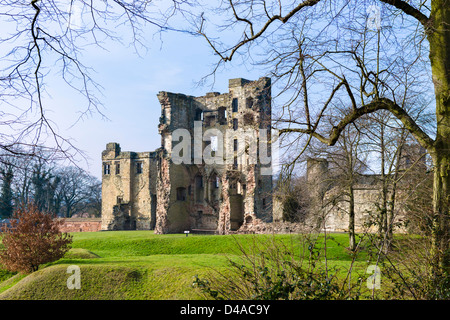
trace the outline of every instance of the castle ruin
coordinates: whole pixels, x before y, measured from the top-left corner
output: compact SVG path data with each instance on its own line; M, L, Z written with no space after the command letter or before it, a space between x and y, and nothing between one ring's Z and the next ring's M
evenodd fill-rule
M195 97L177 93L160 92L157 96L162 108L158 129L161 139L161 147L152 152L124 152L118 143L108 143L102 154L103 169L102 180L102 230L147 230L154 229L156 233L175 233L187 231L207 231L219 234L226 234L238 230L243 223L256 219L266 222L272 222L272 175L264 173L268 163L260 161L262 151L270 160L271 150L269 143L267 150L260 149L262 137L249 135L252 131L267 130L266 143L270 137L271 111L271 80L265 77L255 81L240 78L229 80L229 92L223 94L212 92L200 97Z
M271 125L271 79L264 77L252 82L241 78L229 80L229 93L210 92L200 98L177 93L159 92L158 97L161 107L158 129L161 139L161 147L152 152L124 152L118 143L108 143L102 154L103 169L102 182L102 230L155 230L155 233L205 232L219 234L227 234L235 232L266 233L270 232L283 233L314 229L321 231L348 231L348 200L342 192L339 180L329 169L327 159L309 159L303 188L307 191L306 198L310 200L308 213L300 223L285 223L283 219L283 201L278 198L272 179ZM382 197L382 178L375 174L359 174L354 184L355 229L360 233L376 213ZM405 148L401 166L402 177L416 161L417 170L426 171L424 156L426 151L413 145ZM406 177L401 183L403 189L407 190L410 179ZM403 214L401 209L395 222L402 222ZM405 192L400 192L395 198L402 201ZM257 134L265 130L266 137Z

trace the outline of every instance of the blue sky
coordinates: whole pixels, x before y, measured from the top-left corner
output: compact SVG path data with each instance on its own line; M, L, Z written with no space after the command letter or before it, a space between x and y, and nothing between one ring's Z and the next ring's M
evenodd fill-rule
M57 126L58 133L64 137L71 139L74 145L86 153L86 161L80 159L79 165L85 168L93 175L101 178L101 153L108 142L119 142L123 151L150 151L160 147L160 137L157 130L160 114L160 105L156 96L159 91L166 91L201 96L210 91L217 91L223 93L228 91L228 79L242 77L250 80L254 80L266 75L264 67L254 68L248 62L244 67L239 59L233 59L233 63L227 63L226 69L216 73L214 87L207 86L199 87L195 84L213 70L213 66L219 59L201 36L195 38L184 33L168 32L155 35L156 29L146 27L144 37L148 51L140 50L140 56L135 53L132 47L109 41L104 44L105 50L95 46L88 46L79 58L82 63L93 69L91 77L104 88L100 93L96 93L103 105L101 111L109 120L103 119L101 115L95 113L72 126L79 115L86 107L86 99L79 93L71 89L63 82L58 74L62 69L56 65L49 65L50 73L45 79L49 96L45 97L46 116ZM238 29L228 28L215 34L222 41L230 44L237 40L229 37L242 35ZM130 28L114 26L114 30L123 36L124 44L129 42ZM210 13L208 23L214 31L214 25L220 25L224 17ZM262 46L252 46L253 54L267 54ZM324 95L323 90L315 90L318 99L327 99L328 93ZM9 27L13 32L15 28L14 24L2 28L3 34ZM172 3L161 0L154 3L161 5ZM52 57L48 57L47 63L52 63ZM281 41L280 47L286 43ZM278 23L273 28L277 30Z
M218 60L203 38L195 38L179 33L163 33L161 42L159 38L153 39L153 34L149 31L148 51L138 56L133 49L117 43L109 43L107 51L96 48L86 51L81 60L96 71L91 73L95 81L103 86L102 95L98 95L103 105L102 111L108 120L102 119L101 114L94 114L73 126L72 125L77 116L77 112L84 109L85 100L76 92L60 86L58 78L48 86L52 96L48 101L48 107L59 111L50 114L50 118L57 124L60 133L67 138L71 138L76 146L86 152L88 162L81 160L80 165L86 168L95 176L101 177L101 153L107 142L119 142L123 151L150 151L160 147L160 137L157 130L160 114L160 105L156 96L159 91L166 91L199 96L211 91L228 92L228 79L241 77L253 80L265 75L262 70L250 71L242 66L231 65L217 75L214 87L206 85L200 87L195 84L203 77L211 72L212 66Z

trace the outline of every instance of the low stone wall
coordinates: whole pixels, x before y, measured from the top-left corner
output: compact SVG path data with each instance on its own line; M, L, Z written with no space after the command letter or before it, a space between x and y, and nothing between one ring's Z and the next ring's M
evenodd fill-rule
M273 222L267 223L257 218L253 215L246 215L244 219L244 224L234 233L245 234L279 234L300 233L304 233L310 231L306 225L301 223L277 222Z
M101 229L101 218L67 218L65 219L64 220L64 224L61 226L60 230L63 232L93 232L100 231Z

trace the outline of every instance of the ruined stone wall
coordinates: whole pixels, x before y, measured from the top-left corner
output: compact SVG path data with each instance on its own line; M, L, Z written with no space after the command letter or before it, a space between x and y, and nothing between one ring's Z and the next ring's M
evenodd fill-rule
M307 186L311 199L311 208L310 213L305 222L305 226L312 228L318 228L322 230L341 232L348 232L349 218L348 210L349 204L349 199L347 195L338 184L339 183L328 170L328 162L324 159L309 159L307 170ZM358 180L354 187L355 232L374 232L377 230L376 219L382 199L382 191L380 175L358 175ZM406 229L401 224L404 218L404 213L399 210L394 218L394 232L406 232ZM396 202L400 203L404 196L399 185L396 195Z
M379 204L381 199L381 190L378 188L369 188L362 186L358 187L355 187L354 191L355 219L355 232L374 231L376 230L375 226L369 227L371 221L371 217L375 216L377 212L377 204ZM327 206L324 210L325 219L323 228L329 231L348 232L349 217L348 212L348 201L346 197L344 197L338 202ZM330 190L326 196L325 203L329 198L333 197L333 194L340 191Z
M105 150L102 153L102 229L106 230L110 229L115 220L113 212L114 208L118 201L118 198L122 198L123 202L129 202L130 198L130 181L126 172L129 171L129 164L126 160L122 161L119 156L121 152L119 144L115 143L108 143ZM120 168L124 175L116 175L114 171L117 164L120 164Z
M100 231L101 229L101 218L65 218L67 219L62 219L64 220L64 224L60 227L60 231L69 233L70 232L93 232Z
M357 185L354 191L355 199L355 232L375 232L379 229L376 224L380 210L380 205L382 201L382 197L381 185ZM348 202L342 201L333 206L330 205L327 209L326 227L328 230L341 231L348 231ZM405 220L405 211L396 209L394 218L393 225L394 232L401 233L408 232L404 223ZM406 191L399 188L396 193L396 206L401 209L401 204L408 196ZM388 192L388 198L392 195Z
M278 233L303 233L323 231L332 232L348 232L349 219L348 210L348 201L340 196L340 200L334 203L330 203L322 209L315 201L309 215L303 222L293 223L283 221L282 217L283 203L274 198L274 221L270 223L265 222L253 215L247 215L244 223L235 233L265 234ZM366 232L378 232L378 226L374 224L377 214L379 214L377 205L381 202L381 189L374 184L370 187L364 186L355 187L354 193L355 199L355 232L359 233ZM403 233L408 232L402 222L405 214L400 210L394 218L394 232L399 233ZM319 203L326 203L339 191L336 189L325 192L325 199ZM398 193L397 203L401 203L404 194Z
M271 115L270 78L261 78L255 82L239 78L229 80L229 93L210 92L200 98L177 93L159 92L157 96L161 105L161 115L158 130L161 136L161 148L154 152L122 152L119 145L115 143L108 144L102 155L103 164L110 166L110 172L103 175L102 230L124 229L130 224L132 229L149 229L154 227L156 233L171 233L194 229L216 230L220 233L227 233L231 230L236 230L243 224L245 215L252 215L265 221L271 221L272 217L272 174L261 174L261 167L258 162L259 146L256 142L257 134L248 136L249 130L270 129ZM176 150L178 140L172 140L177 129L182 129L190 135L190 150ZM181 164L173 162L174 153L182 158L185 154L188 161ZM213 150L212 137L219 140L220 147L224 146L223 150ZM121 170L120 174L114 174L114 164L119 163ZM254 154L248 150L252 142L257 146ZM138 175L135 170L136 163L140 163L142 170ZM211 155L213 160L203 157L207 154ZM200 133L200 139L195 139L196 133Z
M170 200L170 172L169 167L170 165L169 160L165 154L161 153L158 163L157 180L157 188L156 193L157 201L156 214L156 218L155 233L160 234L168 233L169 228L167 212L168 212Z
M216 230L220 233L226 233L230 230L237 230L243 222L245 214L254 214L267 221L271 221L271 197L272 175L261 176L259 166L251 163L249 153L244 152L249 143L248 139L256 139L256 136L245 136L245 130L252 129L269 128L271 114L270 79L262 78L256 81L250 81L243 79L231 79L229 83L229 92L222 94L213 91L201 97L196 97L160 91L158 98L161 104L162 114L159 127L163 149L167 157L164 170L160 172L160 180L166 182L166 189L162 198L158 197L157 220L162 217L166 227L157 228L157 232L179 232L185 229L205 229ZM191 138L191 165L171 163L171 159L177 143L173 141L173 132L178 129L188 130ZM205 157L202 162L195 162L193 158L197 155L200 148L200 158L207 153L213 155L212 162L208 162ZM220 145L224 144L224 149L217 150L212 153L211 136L217 138ZM194 141L195 133L199 132L204 141ZM180 190L187 195L180 200ZM260 182L257 190L256 181Z
M139 230L149 230L151 222L151 195L150 191L152 176L155 172L152 173L150 169L151 167L150 163L154 161L151 152L143 152L141 153L135 153L132 160L131 171L131 218L136 224L134 229ZM137 164L141 166L140 172L138 172Z
M155 153L145 152L141 153L129 152L122 152L118 143L109 143L102 155L103 166L102 183L102 230L115 230L132 229L145 230L150 229L152 200L150 191L151 187L151 180L155 178L151 174L151 167L155 167L156 157Z

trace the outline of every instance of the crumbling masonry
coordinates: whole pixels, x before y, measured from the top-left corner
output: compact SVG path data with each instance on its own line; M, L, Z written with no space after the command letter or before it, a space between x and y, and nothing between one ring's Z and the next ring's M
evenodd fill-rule
M154 229L156 233L174 233L188 231L209 231L221 234L225 234L238 230L244 222L248 223L254 220L272 222L272 174L261 174L266 164L259 161L261 151L260 144L256 143L256 161L252 161L252 153L249 147L252 137L243 136L242 130L270 129L271 117L271 82L269 78L261 78L253 82L240 78L229 80L229 92L223 94L212 92L200 97L196 97L160 91L158 98L161 105L161 115L158 129L161 136L161 147L152 152L122 152L119 143L108 143L102 154L103 167L102 188L102 230L143 230ZM222 162L218 161L208 162L205 158L199 161L194 158L198 151L198 140L194 139L200 129L203 137L200 142L201 152L210 154L213 159L222 158ZM191 137L189 150L177 148L177 144L184 141L179 136L180 129ZM223 142L223 149L217 148L217 142ZM173 156L184 159L184 162L175 161ZM269 145L266 153L270 158L271 150Z

